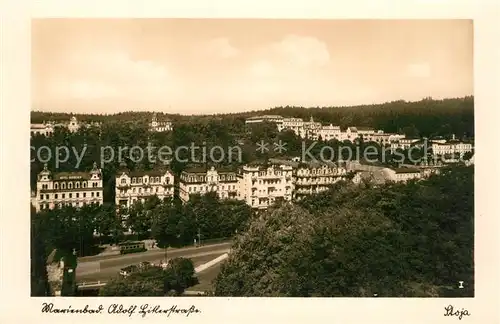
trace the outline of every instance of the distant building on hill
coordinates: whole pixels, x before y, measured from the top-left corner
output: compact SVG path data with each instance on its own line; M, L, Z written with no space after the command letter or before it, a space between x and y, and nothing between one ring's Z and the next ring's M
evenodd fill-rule
M155 112L149 125L149 127L150 131L155 132L167 132L172 131L173 127L172 126L172 122L167 120L161 121L158 120L157 115Z
M419 169L413 168L398 168L390 169L392 168L388 168L384 170L388 173L388 180L398 182L405 182L409 180L417 179L417 180L422 178L422 173Z
M50 124L42 123L43 124L37 123L32 123L30 127L30 132L31 136L42 135L47 137L52 135L54 131L54 127Z

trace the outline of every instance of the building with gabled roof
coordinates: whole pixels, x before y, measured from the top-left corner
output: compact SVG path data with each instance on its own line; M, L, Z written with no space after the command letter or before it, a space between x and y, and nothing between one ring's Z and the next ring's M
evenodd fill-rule
M220 199L237 199L238 189L237 173L234 168L225 166L216 168L213 166L209 167L203 166L191 166L182 171L179 180L179 196L182 201L185 202L189 201L191 195L196 194L204 195L210 192L215 192Z

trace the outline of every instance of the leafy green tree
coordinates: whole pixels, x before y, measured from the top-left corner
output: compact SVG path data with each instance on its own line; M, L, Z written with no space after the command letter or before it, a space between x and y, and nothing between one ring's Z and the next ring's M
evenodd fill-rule
M30 244L31 248L31 296L51 296L51 291L48 280L48 276L46 267L47 259L46 245L41 222L32 207L31 216L31 240Z
M474 176L472 167L459 166L442 170L441 175L431 176L428 180L359 187L353 185L333 186L331 190L302 200L299 206L284 205L270 210L253 219L247 231L238 237L231 254L215 281L215 294L219 296L330 296L369 297L373 296L400 297L474 296L474 275L473 256L474 228ZM467 291L456 292L457 283L462 280L470 284Z
M72 255L74 249L81 255L85 255L91 252L94 244L93 235L95 227L95 221L92 216L95 212L94 207L90 206L77 209L70 206L65 207L41 212L38 216L42 222L43 230L46 234L47 241L50 245L59 250L62 255Z
M196 277L194 277L194 267L191 259L178 258L170 260L166 270L159 267L147 267L126 277L117 277L108 282L100 291L100 296L154 296L181 295L185 289L198 283Z

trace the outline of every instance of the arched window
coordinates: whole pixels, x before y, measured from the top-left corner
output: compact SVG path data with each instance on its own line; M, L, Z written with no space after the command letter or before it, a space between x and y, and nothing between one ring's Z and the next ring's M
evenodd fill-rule
M154 182L154 178L152 177L150 177L149 182L152 183Z
M72 189L73 188L73 184L74 183L70 182L68 184L68 189Z
M87 183L85 182L83 182L82 185L83 188L86 188L87 187Z
M75 183L75 188L80 188L80 183L78 182Z
M59 187L58 183L54 183L54 189L60 189L57 187Z
M158 177L156 177L155 180L157 183L160 182L160 178Z
M63 183L61 183L61 189L66 189L66 185L63 181Z

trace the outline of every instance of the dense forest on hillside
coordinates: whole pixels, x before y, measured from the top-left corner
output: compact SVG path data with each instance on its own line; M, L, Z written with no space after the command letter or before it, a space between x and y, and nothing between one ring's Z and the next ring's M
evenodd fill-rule
M288 106L271 108L266 110L227 114L188 116L173 114L158 113L158 119L170 119L175 123L195 123L206 124L214 122L223 126L230 134L240 134L244 128L244 120L248 117L267 114L280 115L287 117L298 117L307 120L312 117L317 121L339 125L344 128L350 126L366 126L384 130L386 132L399 132L427 137L448 135L452 133L459 137L474 137L474 97L435 100L428 98L416 102L396 101L380 104L365 105L348 107L308 107L310 108ZM124 112L111 115L102 115L74 114L78 119L84 121L98 121L108 123L121 123L125 122L146 125L151 120L152 112ZM39 123L50 120L59 121L67 121L70 117L71 113L48 113L35 111L31 113L31 122Z
M392 183L376 187L367 183L362 186L339 183L329 191L306 198L297 205L285 205L268 210L252 221L247 231L238 237L232 248L232 252L215 281L215 296L357 297L431 297L474 296L474 167L456 167L423 181L405 183ZM464 281L465 289L458 289L458 281Z

